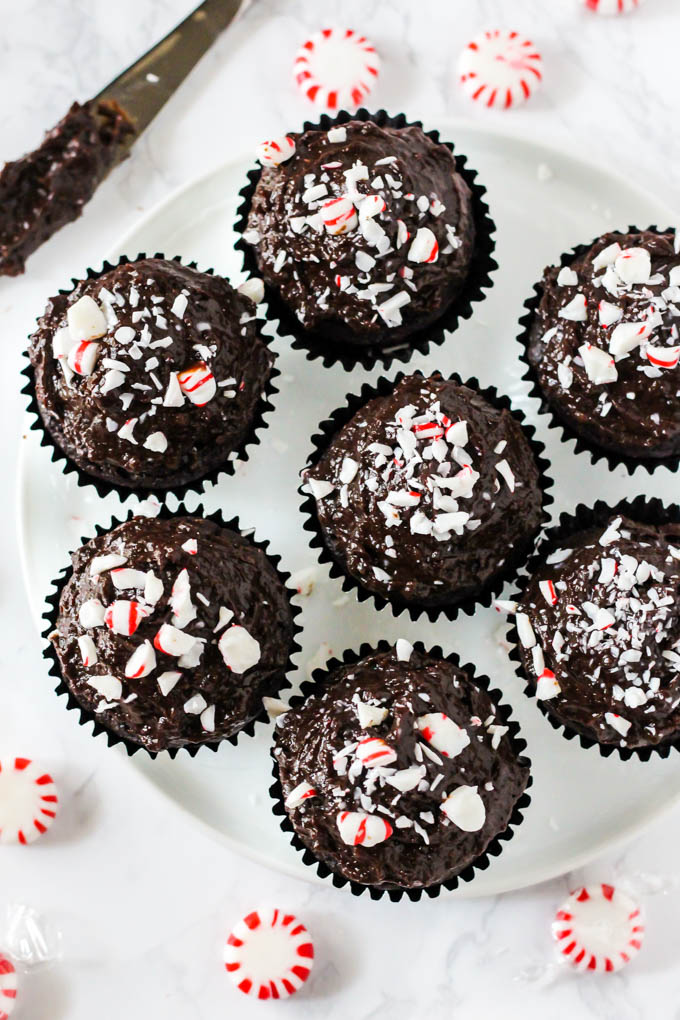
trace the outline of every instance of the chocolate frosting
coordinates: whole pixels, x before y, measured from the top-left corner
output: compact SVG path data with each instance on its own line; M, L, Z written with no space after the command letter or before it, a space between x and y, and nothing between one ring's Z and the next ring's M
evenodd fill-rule
M348 879L382 889L426 887L453 878L484 853L493 839L507 828L514 809L529 780L529 767L519 760L493 701L467 674L447 660L414 649L406 662L393 650L371 654L355 664L339 666L325 680L322 688L278 720L274 750L285 800L302 782L310 784L316 794L287 810L296 833L317 859ZM387 820L392 830L390 837L374 846L346 845L338 829L338 813L357 810ZM453 758L438 754L416 726L417 719L432 713L444 713L466 732L469 742ZM442 811L442 803L458 786L475 786L486 811L482 827L465 832ZM354 746L366 738L381 738L396 754L396 761L385 767L358 766ZM422 777L416 787L403 793L387 780L405 769L417 769ZM386 710L383 720L365 728L359 723L357 702Z
M542 296L530 330L527 354L543 393L553 412L581 436L605 450L635 458L663 458L680 454L680 367L663 368L650 361L647 353L677 347L680 310L680 255L676 250L674 234L648 231L628 234L612 233L605 235L569 263L578 278L572 283L559 285L560 267L546 268L541 285ZM641 336L630 352L614 355L617 379L604 383L593 381L586 372L580 347L588 343L608 353L618 325L632 322L651 327L647 336ZM626 283L616 270L626 262L608 261L616 249L602 256L612 245L619 245L625 254L630 249L644 249L649 255L649 275L644 283ZM560 314L579 294L586 298L585 321L565 319Z
M571 729L603 744L615 744L629 748L655 746L678 736L680 720L680 525L672 524L656 527L616 516L604 524L560 539L559 544L532 575L517 612L527 616L537 645L531 647L531 635L520 648L526 672L534 684L544 667L554 673L560 691L555 696L550 680L543 705L549 714ZM549 580L555 588L553 597L545 584Z
M26 258L65 224L79 217L98 186L122 154L123 144L135 130L121 109L111 103L100 103L96 106L89 102L84 104L74 103L66 115L45 137L39 148L16 161L7 163L0 172L0 274L14 276L23 272Z
M145 259L120 265L97 277L79 282L73 292L52 297L30 341L29 354L35 373L36 395L43 421L59 446L87 473L124 487L144 489L169 487L195 480L226 461L249 436L260 400L270 374L273 357L257 334L253 303L233 289L226 280L163 259ZM67 324L67 310L85 295L94 299L104 311L107 325L92 374L83 376L69 371L66 362L55 357L55 334ZM192 402L189 391L167 404L178 374L202 363L213 377L211 398L201 406ZM106 391L112 372L118 372L118 385ZM132 420L132 440L127 429L120 430Z
M393 344L436 320L463 288L469 269L475 237L470 190L458 171L450 149L429 139L419 127L381 127L371 122L352 121L329 132L317 129L287 136L295 142L295 156L275 167L264 167L252 199L245 239L252 243L259 268L266 282L274 286L305 328L329 339L365 345ZM339 196L349 196L359 211L365 195L380 196L386 208L372 217L367 228L361 210L353 228L336 236L327 231L318 215L324 203ZM439 253L434 263L414 262L408 255L419 228L428 228L437 238ZM409 302L391 313L386 303L397 295ZM308 196L316 186L321 193L317 199Z
M326 544L336 562L370 592L426 607L450 606L479 593L494 580L510 556L517 557L529 546L540 524L542 501L537 463L520 426L507 410L498 410L473 390L436 374L428 379L418 375L404 377L389 395L372 398L332 439L318 462L306 474L317 500L316 511ZM353 464L358 465L352 478L344 484ZM325 487L315 492L314 480Z
M56 629L51 638L60 662L63 678L78 702L111 731L152 751L217 741L237 733L262 711L262 697L277 694L284 678L293 639L292 615L286 591L264 553L240 534L198 517L155 519L136 517L85 544L72 554L73 573L62 592ZM150 673L138 678L127 678L124 671L131 656L147 640L153 645L162 624L173 624L172 590L182 570L188 571L189 595L195 615L179 629L205 641L198 664L191 668L180 663L180 658L155 649L156 664ZM117 600L138 601L150 611L130 637L113 632L106 623L87 627L80 614L83 604L95 599L108 608ZM154 603L144 596L145 585L117 589L111 568L91 574L93 558L112 553L126 558L121 568L153 573L162 583L162 596ZM241 626L259 645L259 660L243 673L230 670L217 643L228 629ZM214 706L214 728L206 729L203 712L187 712L185 705L200 694L207 708ZM85 635L93 640L99 661L85 667L77 639ZM101 676L112 676L123 684L119 698L95 690ZM175 686L164 696L158 682L163 672L181 672ZM195 554L182 547L190 540L196 540ZM219 607L233 613L226 623Z

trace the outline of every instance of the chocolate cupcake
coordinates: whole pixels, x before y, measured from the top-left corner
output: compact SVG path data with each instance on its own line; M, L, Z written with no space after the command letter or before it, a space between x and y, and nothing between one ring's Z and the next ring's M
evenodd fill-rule
M253 175L254 187L246 189L240 224L248 269L256 269L267 285L267 298L285 329L331 362L340 359L347 368L360 361L369 367L385 348L404 348L404 356L438 338L435 331L425 339L426 328L437 322L453 330L458 320L446 317L470 282L470 299L481 297L480 285L488 285L488 271L496 266L488 255L494 246L489 239L493 224L488 220L473 173L463 171L464 163L435 133L425 134L421 125L360 111L356 119L327 120L260 147L261 171ZM470 315L469 304L461 306L457 313Z
M234 290L226 280L164 258L128 260L77 283L74 290L51 299L30 340L28 353L31 363L29 390L34 394L41 421L59 455L64 455L91 481L99 480L123 490L177 489L220 467L252 437L274 358L257 334L253 301Z
M605 755L617 749L625 759L635 752L647 759L651 750L667 750L680 734L680 614L677 607L680 590L680 521L664 511L660 504L650 514L649 505L640 500L611 509L600 503L592 510L579 506L573 519L566 517L550 532L530 564L530 572L516 607L514 641L528 688L555 726L564 728L567 737L580 736L583 747L598 744Z
M631 469L640 461L653 465L680 455L680 344L677 321L680 310L680 255L674 232L646 231L608 234L564 257L562 266L548 267L538 288L538 299L527 303L531 309L523 338L531 373L549 409L589 450L625 459Z
M273 753L278 781L272 789L285 829L293 832L293 844L304 851L306 863L317 863L322 877L332 873L338 886L349 880L357 893L367 886L373 891L435 892L441 884L454 889L459 877L467 881L501 849L498 840L510 838L509 826L522 820L518 810L529 802L523 794L530 782L529 761L519 755L525 744L516 738L517 726L508 722L509 710L498 706L497 692L487 693L488 678L475 679L470 666L460 667L455 656L444 658L439 648L429 652L400 639L394 649L382 641L377 651L364 645L358 656L350 653L317 676L309 696L293 699L293 707L278 720Z
M366 386L359 398L351 398L347 409L324 424L302 488L312 493L303 508L311 517L306 527L318 534L314 542L338 569L365 591L401 609L454 612L460 606L471 612L475 601L490 594L528 554L542 520L543 489L552 483L540 477L537 449L505 401L499 401L493 391L478 392L475 381L465 386L455 376L447 380L437 373L428 378L418 375L399 377L395 385L382 379L377 392Z
M113 737L125 740L130 751L140 746L153 753L232 739L245 728L252 733L252 721L263 716L262 699L288 685L285 678L293 648L295 629L285 581L260 546L216 520L168 513L162 518L134 517L85 543L72 554L72 567L58 584L47 635L51 644L48 652L63 679L59 689L70 694L70 707L80 706L83 719L92 718Z

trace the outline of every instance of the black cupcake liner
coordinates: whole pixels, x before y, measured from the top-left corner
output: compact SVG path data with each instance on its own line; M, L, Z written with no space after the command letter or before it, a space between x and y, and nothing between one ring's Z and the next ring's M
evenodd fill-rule
M499 393L495 387L482 388L475 377L464 380L455 372L446 378L474 390L498 410L508 410L519 425L530 447L539 471L539 485L542 495L542 519L532 539L507 558L503 568L488 589L476 596L471 596L450 606L430 607L415 605L397 597L386 598L365 588L338 563L328 548L316 512L316 502L313 496L304 491L304 480L297 491L304 498L299 510L306 519L302 529L311 534L310 548L317 551L318 561L329 565L330 576L343 579L342 590L346 592L354 590L360 603L372 599L378 611L390 606L396 618L406 611L415 623L424 614L433 622L442 615L452 623L462 611L470 617L479 606L489 607L508 581L514 580L517 571L530 555L538 536L550 517L547 508L555 501L548 490L555 484L549 474L551 463L544 455L545 445L535 438L535 427L527 423L525 414L512 406L510 399ZM318 426L319 431L312 437L313 450L309 455L303 472L316 465L334 437L367 402L375 397L388 395L406 375L400 370L392 381L381 375L374 384L364 383L358 394L347 393L345 406L338 408ZM422 371L417 370L412 374L427 377Z
M386 371L394 361L408 362L415 352L426 355L431 345L442 345L447 334L456 331L460 321L472 317L474 304L482 301L493 284L491 275L499 266L492 256L495 246L494 234L496 227L485 201L486 188L477 182L477 171L467 167L467 157L455 152L453 143L442 141L437 130L423 133L436 143L445 145L455 155L457 171L471 190L473 216L476 234L474 249L467 279L461 292L435 322L414 332L393 347L388 344L367 346L324 340L323 336L305 329L275 288L265 282L265 300L268 310L267 317L275 326L279 335L292 338L292 348L305 351L308 360L321 359L325 368L340 363L346 372L359 365L369 371L380 362ZM324 113L318 122L305 121L301 131L326 130L353 120L370 121L381 127L401 128L411 126L422 128L422 121L409 121L403 113L391 117L383 108L374 113L362 108L353 113L343 111L333 118ZM248 174L248 182L239 193L242 200L237 211L236 232L242 235L246 228L252 197L261 175L261 168L254 168ZM241 236L235 247L243 253L243 267L250 277L262 278L253 249Z
M508 598L519 602L523 597L530 579L549 553L559 547L563 540L575 533L605 524L610 517L620 515L647 524L680 523L680 505L674 504L665 505L661 499L645 497L641 495L631 500L622 499L613 506L599 499L591 507L580 503L572 513L562 512L558 523L545 531L540 542L521 574L516 580L516 589L509 594ZM634 748L621 747L618 743L604 744L591 737L585 735L553 715L546 702L535 699L536 683L527 673L524 667L517 628L514 619L509 619L506 638L510 646L509 657L514 664L516 674L525 685L524 695L535 700L539 709L555 730L568 740L577 738L584 749L597 747L601 755L606 758L616 752L622 761L626 761L633 757L647 762L654 754L667 759L673 747L680 751L680 733L676 739L653 746Z
M51 583L52 591L45 596L47 608L42 617L46 624L41 634L46 643L42 655L51 664L48 674L58 680L55 692L60 696L65 695L67 699L66 709L79 711L79 726L93 722L92 737L106 734L108 747L123 743L129 757L142 750L153 760L160 754L166 754L173 760L179 751L185 751L193 758L203 746L216 752L224 741L236 745L241 735L254 736L256 723L269 723L269 717L263 705L261 712L235 734L213 741L154 751L114 732L102 723L97 713L83 707L73 694L63 678L56 650L48 636L56 630L61 596L74 571L70 563ZM297 638L304 630L297 620L303 610L290 601L298 592L290 586L291 573L280 570L281 555L269 553L269 540L257 541L251 536L246 539L264 554L276 573L287 594L293 623L292 641L282 681L278 689L267 696L276 697L283 691L293 686L288 676L296 669L291 658L302 650ZM201 504L191 512L181 502L175 511L171 511L163 504L156 518L165 520L183 516L196 517L211 521L220 526L242 534L242 526L238 517L225 520L221 511L205 513ZM91 539L106 533L137 515L131 508L125 518L112 517L109 527L95 526L95 534L81 538L81 546Z
M549 428L561 431L560 442L564 443L575 439L575 453L589 454L592 465L604 460L611 471L622 465L631 476L638 469L643 469L651 475L657 468L664 467L675 472L680 464L680 455L664 458L638 458L606 450L576 431L549 402L543 393L536 369L530 362L527 353L533 321L543 295L542 283L538 282L533 286L534 294L526 300L522 306L528 310L519 320L520 332L516 338L521 346L520 360L527 369L521 379L530 383L531 387L529 394L540 402L540 413L550 418ZM559 256L559 267L570 267L575 260L585 254L599 238L595 238L588 243L579 244ZM642 228L631 225L624 231L607 231L620 236L630 233L640 233ZM661 229L653 224L643 230L660 234L672 232L674 228Z
M510 728L506 736L510 741L519 763L530 769L527 786L516 802L506 829L494 837L483 853L457 875L443 882L418 888L386 889L359 883L340 874L321 862L298 836L286 810L276 757L272 745L273 771L273 783L269 790L273 803L273 814L278 817L281 830L288 835L291 846L302 855L303 864L315 868L320 879L330 878L336 888L349 887L353 895L359 896L368 891L371 899L377 900L387 895L392 902L399 902L405 895L412 901L418 901L425 895L431 898L437 897L443 889L453 891L462 883L470 883L478 872L487 870L492 860L500 855L506 842L512 839L524 818L524 812L532 800L527 791L532 786L531 761L524 753L527 747L526 741L521 737L519 724L510 717L512 708L503 702L501 691L492 687L488 675L476 673L473 663L462 664L457 653L444 654L440 646L436 645L428 649L421 641L416 641L413 646L417 651L439 657L465 672L476 687L486 692L496 708L500 722ZM289 708L297 708L310 696L322 693L333 673L342 666L355 663L371 654L388 651L393 645L386 640L381 640L375 645L364 642L357 651L348 648L341 657L329 660L324 667L314 670L311 679L301 683L300 693L289 700Z
M40 433L40 445L51 449L51 462L59 464L65 475L74 474L79 487L94 487L100 498L104 498L114 491L123 504L132 497L144 499L154 496L161 502L173 495L178 501L185 499L190 492L200 497L207 483L216 483L222 474L229 476L234 474L236 461L249 459L250 448L259 445L261 441L258 433L268 427L265 416L274 410L273 397L280 392L272 381L281 374L274 362L265 389L258 402L254 419L248 435L240 445L228 455L228 459L192 481L167 487L155 486L148 488L132 486L128 487L105 480L89 473L82 468L64 451L45 424L37 401L34 370L26 350L24 357L27 363L20 373L27 379L21 393L27 396L27 411L32 419L29 429ZM163 253L158 252L151 256L141 253L134 258L120 256L117 263L111 263L105 260L98 271L88 267L85 279L97 279L118 266L150 257L158 259L167 258ZM197 262L184 262L180 256L174 256L171 260L192 269L197 269ZM261 333L260 338L275 357L270 338ZM59 295L71 294L72 289L60 289ZM214 275L213 268L203 271L208 275ZM72 278L74 288L81 280Z

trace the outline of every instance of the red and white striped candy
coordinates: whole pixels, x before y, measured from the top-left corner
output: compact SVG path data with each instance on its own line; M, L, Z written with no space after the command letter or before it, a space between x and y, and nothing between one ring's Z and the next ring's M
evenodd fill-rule
M580 345L579 350L589 380L598 385L604 385L618 380L618 372L613 358L606 352L594 345L588 343Z
M539 588L546 602L550 605L554 605L557 603L558 599L553 582L550 580L544 580L539 582Z
M433 263L437 261L439 249L438 243L435 235L428 227L421 227L417 231L408 251L408 260L417 263Z
M361 761L363 765L370 768L389 765L397 760L397 753L385 741L380 738L371 738L362 739L358 744L356 750L356 757Z
M0 951L0 1020L7 1020L14 1009L17 993L17 977L15 968L11 960Z
M285 998L299 990L308 978L314 959L314 947L307 928L293 915L275 909L255 911L247 915L235 925L226 942L224 954L225 968L239 990L263 1000Z
M200 407L206 405L215 395L217 387L213 374L205 363L201 361L195 365L177 374L177 379L181 390L193 404Z
M355 207L349 198L345 196L341 196L323 203L320 212L321 218L328 233L335 235L346 233L356 228L358 221Z
M542 81L542 57L530 40L514 31L497 29L481 33L472 40L459 56L458 71L462 87L469 97L491 107L507 109L528 99L534 89Z
M466 730L461 728L449 717L443 713L430 713L419 717L416 721L416 727L427 742L437 751L447 758L454 758L464 750L470 743L470 739Z
M360 215L362 220L373 218L386 210L386 203L384 199L381 195L372 193L365 196L360 205Z
M361 105L370 92L379 73L380 61L374 47L366 37L349 29L328 28L315 34L303 43L294 60L294 75L296 83L304 95L318 107L331 110L352 108Z
M583 0L585 7L589 10L604 15L624 14L636 10L643 0Z
M555 676L553 671L545 667L537 678L536 694L537 700L549 700L558 695L561 691L561 687Z
M179 629L169 624L163 624L155 636L154 641L154 647L165 654L177 657L184 655L191 650L196 642L195 638Z
M559 953L578 970L601 973L618 971L638 953L642 945L645 930L638 905L627 895L609 884L601 884L581 888L574 891L558 911L551 930Z
M125 667L125 676L130 679L140 678L148 675L156 667L156 657L154 649L149 640L145 640L133 653L130 657Z
M648 359L652 365L664 368L675 368L680 361L680 346L670 347L656 347L648 344L645 353Z
M344 843L351 846L362 846L370 848L388 839L392 834L393 830L391 824L381 816L368 814L363 812L355 812L343 811L338 813L336 820L340 836Z
M56 788L50 775L29 759L17 758L0 761L0 844L29 844L45 833L56 816L58 800Z
M130 636L134 634L142 620L149 615L149 610L139 602L132 600L115 600L105 611L104 622L115 635Z
M95 368L99 350L101 345L97 343L89 341L81 341L74 347L70 351L67 358L68 365L77 374L83 376L89 376Z
M263 166L277 166L291 158L294 154L296 150L295 141L286 135L278 139L265 141L256 148L256 157Z
M308 783L303 781L289 793L285 801L285 808L293 809L301 805L305 800L313 798L317 796L316 790Z

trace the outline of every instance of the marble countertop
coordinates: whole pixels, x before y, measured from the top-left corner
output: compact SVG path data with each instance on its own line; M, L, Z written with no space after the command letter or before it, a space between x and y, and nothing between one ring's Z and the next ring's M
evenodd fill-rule
M25 974L17 1020L139 1020L151 1016L174 1020L261 1016L267 1009L298 1018L411 1020L486 1016L580 1018L679 1017L678 933L680 811L658 822L633 843L582 871L532 889L491 899L379 903L287 878L240 858L195 829L100 740L95 742L54 702L22 586L14 522L17 439L23 412L16 381L25 336L47 295L96 261L136 219L174 188L263 139L300 123L309 110L289 85L291 57L302 39L329 19L359 28L372 37L385 62L374 104L428 119L459 117L488 123L573 150L617 171L676 205L680 194L680 134L677 130L679 18L677 0L650 0L633 16L606 20L583 12L577 0L388 0L255 0L236 25L220 39L139 142L132 157L103 185L80 221L59 233L30 262L27 276L0 282L0 307L4 348L1 410L4 493L0 513L6 544L0 564L0 755L19 753L46 759L61 787L62 813L48 836L31 847L0 850L0 949L9 905L30 904L63 934L60 960ZM0 0L5 28L0 37L0 161L34 146L74 99L91 95L189 12L188 0L26 0L21 4ZM647 917L647 945L634 965L617 976L578 978L554 967L548 928L554 910L569 888L587 879L623 882L642 899ZM260 903L279 905L300 914L316 937L317 963L304 993L283 1004L259 1004L235 993L221 966L221 944L233 921ZM476 109L457 89L454 68L458 50L479 28L511 26L534 37L545 57L545 87L527 106L508 114Z

